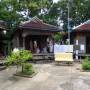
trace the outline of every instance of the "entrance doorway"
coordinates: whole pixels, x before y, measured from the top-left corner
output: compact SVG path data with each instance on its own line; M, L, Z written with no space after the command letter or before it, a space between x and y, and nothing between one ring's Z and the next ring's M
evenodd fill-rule
M47 37L49 36L36 35L30 35L26 37L25 40L25 47L27 50L31 50L33 54L34 53L37 53L37 49L39 49L38 53L39 52L40 54L43 50L43 48L47 46Z
M86 37L86 53L89 54L90 54L90 37Z

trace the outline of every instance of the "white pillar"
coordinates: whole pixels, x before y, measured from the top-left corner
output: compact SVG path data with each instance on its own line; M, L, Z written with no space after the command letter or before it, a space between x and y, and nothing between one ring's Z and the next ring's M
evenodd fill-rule
M78 50L76 50L76 60L78 60Z
M23 42L23 49L25 49L25 39L27 35L24 31L22 34Z
M77 61L78 59L78 55L79 51L77 50L75 52L76 56L75 57ZM78 40L76 40L76 45L78 45Z
M23 49L25 49L25 37L23 37Z
M19 37L17 35L17 48L19 48Z

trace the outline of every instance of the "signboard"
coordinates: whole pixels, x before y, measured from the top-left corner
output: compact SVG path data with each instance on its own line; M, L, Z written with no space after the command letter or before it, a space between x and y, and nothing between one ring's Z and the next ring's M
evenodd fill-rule
M54 47L54 53L59 53L64 52L65 53L69 52L73 52L73 45L61 45L55 44Z
M85 50L85 48L83 44L80 45L80 50L83 51Z
M73 61L73 45L60 45L56 44L55 46L54 44L54 51L55 61Z
M55 61L73 61L73 54L71 53L56 53L55 56Z

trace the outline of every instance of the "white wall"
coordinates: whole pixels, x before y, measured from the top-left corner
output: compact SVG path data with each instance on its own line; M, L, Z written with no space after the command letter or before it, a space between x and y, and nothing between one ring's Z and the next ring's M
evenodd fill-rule
M79 36L78 41L78 45L84 45L84 51L79 51L79 53L86 53L86 37L84 36ZM76 45L76 42L77 38L75 38L74 41L74 45Z

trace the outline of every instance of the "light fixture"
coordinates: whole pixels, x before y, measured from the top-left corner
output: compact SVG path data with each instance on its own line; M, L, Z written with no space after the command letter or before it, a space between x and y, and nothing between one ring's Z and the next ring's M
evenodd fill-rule
M5 30L2 32L5 34L8 32Z

